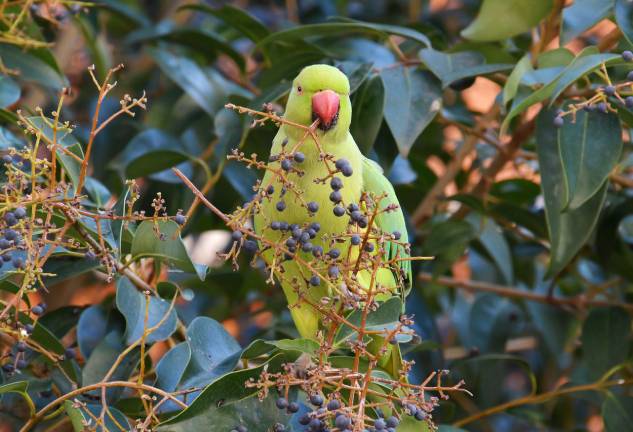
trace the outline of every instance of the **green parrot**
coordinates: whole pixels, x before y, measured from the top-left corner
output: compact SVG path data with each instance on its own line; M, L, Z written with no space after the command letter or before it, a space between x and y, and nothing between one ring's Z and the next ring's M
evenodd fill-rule
M349 206L357 207L362 195L386 196L378 202L379 208L391 210L377 214L373 226L391 235L381 248L375 247L374 253L386 253L388 259L409 257L405 220L393 188L378 164L362 155L350 132L352 113L349 80L337 67L319 64L305 67L294 80L283 117L286 121L309 127L318 119L318 126L315 132L320 144L320 149L302 128L283 123L273 141L270 167L278 172L284 172L294 185L283 184L273 170L267 170L261 184L269 196L261 201L261 208L254 216L254 227L257 234L273 241L286 241L285 245L306 259L323 255L333 259L348 256L357 257L359 247L352 245L364 231L368 220ZM320 277L293 259L282 260L271 248L261 253L268 265L280 265L279 261L283 261L283 277L280 282L288 301L293 320L302 337L315 339L321 325L321 314L301 298L300 292L315 305L331 293L331 286L319 279L335 280L340 277L338 268L319 268ZM406 296L412 280L410 260L397 261L400 269L380 268L374 281L383 287L389 287L390 292L376 298L381 302L394 295ZM395 375L401 362L400 352L396 344L381 358L380 365ZM359 285L369 286L371 275L367 270L357 273ZM332 155L327 164L321 157L322 153ZM350 228L350 216L358 222ZM369 345L379 346L380 338ZM339 241L333 241L332 236L339 236Z

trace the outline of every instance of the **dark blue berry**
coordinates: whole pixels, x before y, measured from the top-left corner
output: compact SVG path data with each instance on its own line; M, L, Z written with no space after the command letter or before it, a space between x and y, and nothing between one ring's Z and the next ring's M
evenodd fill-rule
M274 189L275 190L273 185L269 185L266 190L267 195L271 195L274 193Z
M386 421L386 425L390 428L395 428L399 425L399 421L397 417L394 416L390 416Z
M231 236L233 241L235 241L236 242L241 240L243 236L243 234L241 231L237 230L236 230L234 231L233 231Z
M24 330L28 333L30 334L33 333L34 327L32 324L25 324L24 326Z
M323 248L320 246L315 246L314 248L313 246L312 252L313 256L317 258L322 256L323 254Z
M601 102L597 104L597 107L598 111L599 111L606 114L607 112L608 114L608 106L605 102Z
M559 116L556 116L554 119L553 123L554 127L559 128L563 126L564 125L564 121L563 117Z
M415 414L414 415L415 419L419 421L425 420L427 417L427 413L422 410L417 410Z
M308 253L312 251L313 247L312 243L308 242L304 242L306 243L303 243L302 248L303 252L304 252Z
M341 406L340 401L337 399L333 399L328 402L327 407L328 410L333 411L338 410Z
M8 253L7 253L3 255L2 256L2 261L7 262L8 262L12 260L12 255Z
M287 410L290 413L294 413L298 412L299 408L300 408L298 403L296 402L293 402L289 403Z
M337 259L340 255L340 250L336 248L333 248L328 251L328 255L333 259Z
M357 223L360 228L366 228L368 224L368 220L366 216L362 216L358 222Z
M350 212L358 211L360 210L360 206L359 208L358 204L352 203L350 204L349 204L347 208Z
M343 184L342 180L338 177L333 177L330 182L330 187L334 190L340 190L342 187L343 189Z
M362 214L359 210L356 210L351 212L350 216L352 220L352 221L357 222L361 220L363 215Z
M629 61L633 61L633 52L630 51L630 50L626 50L622 52L622 58L626 61L631 62Z
M633 81L633 71L630 71L627 75L627 81Z
M283 170L288 171L292 168L292 163L289 159L285 159L281 162L281 166Z
M307 414L303 414L299 419L298 421L300 424L305 426L309 424L311 420L310 416Z
M315 406L320 407L322 404L323 406L324 401L323 397L319 394L311 394L309 400L310 398L310 403Z
M0 249L6 249L10 247L11 245L11 244L8 240L4 239L0 239Z
M281 223L277 221L273 221L270 226L272 230L279 230L281 226Z
M283 221L280 222L280 228L278 228L282 231L287 231L289 228L289 224L287 222Z
M299 227L296 227L292 228L292 237L298 240L300 239L303 233L303 232Z
M375 426L376 430L382 430L386 429L386 423L384 419L382 418L377 418L374 423L374 428Z
M12 226L16 224L17 222L17 220L15 216L12 212L8 212L3 216L4 220L8 226Z
M353 175L353 169L351 165L345 165L341 170L342 174L346 177L349 177Z
M345 415L341 415L335 418L335 426L341 430L345 430L347 427L351 425L351 419Z
M286 206L285 202L283 201L278 201L276 204L276 210L280 212L285 210Z
M294 161L298 163L302 163L305 159L305 155L301 152L296 152L293 156Z
M310 238L310 234L306 231L303 231L300 237L300 241L303 243L309 242Z
M14 215L17 219L21 219L25 217L26 217L26 209L23 207L19 207L14 210Z
M308 425L310 431L312 431L316 432L321 430L322 426L322 422L317 418L312 418L314 419L311 419Z
M186 221L186 217L185 216L181 214L177 214L174 219L175 222L179 225L184 225Z
M352 245L359 245L361 242L361 237L357 234L353 234L355 235L352 235L350 240Z
M339 268L336 266L330 266L328 270L328 274L330 278L338 278L338 277L340 273Z
M625 106L630 109L632 109L633 107L633 96L627 96L625 99Z
M316 236L316 231L314 229L310 228L308 228L306 232L308 233L310 239L314 239Z
M321 228L320 224L318 222L314 222L310 224L309 228L315 231L315 232L319 232Z
M319 207L318 203L312 201L307 204L307 206L308 210L312 213L316 213L318 211Z
M17 269L21 269L24 268L24 262L22 258L20 257L13 257L12 261L12 265Z
M278 409L284 409L288 407L288 400L283 397L281 397L276 400L276 405Z
M297 242L296 241L294 238L288 238L285 243L285 245L289 248L296 247Z
M373 252L374 250L374 244L370 242L367 242L364 247L365 251L369 252Z
M31 308L31 311L34 315L39 316L43 314L44 312L43 308L41 306L37 305Z
M333 203L339 203L342 199L342 195L340 191L336 190L330 193L329 198Z
M19 352L24 352L27 348L27 344L23 341L19 341L16 345L16 350Z
M339 159L335 162L335 167L339 170L348 165L349 165L349 161L343 158Z
M256 241L252 240L246 240L243 246L245 250L249 253L254 253L258 251L258 245Z
M345 209L341 206L338 205L333 208L333 212L335 216L340 217L344 215L345 213Z
M4 163L9 164L13 162L13 160L11 156L9 155L4 155L2 158L3 162L6 162Z
M609 85L603 88L604 93L609 96L611 96L615 95L616 91L616 90L615 86Z
M401 236L401 233L398 231L393 231L392 235L395 240L400 240Z
M7 373L12 373L15 369L13 364L9 363L2 365L2 370Z
M313 275L310 279L309 281L310 285L315 286L319 286L321 281L319 276L317 275ZM312 399L311 400L312 402Z

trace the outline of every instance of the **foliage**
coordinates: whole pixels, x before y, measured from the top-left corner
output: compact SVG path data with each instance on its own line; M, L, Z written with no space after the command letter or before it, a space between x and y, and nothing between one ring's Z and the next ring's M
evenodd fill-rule
M380 427L380 416L399 418L398 432L429 429L458 430L586 429L600 421L608 431L626 430L631 418L631 302L633 223L630 130L633 125L633 8L629 1L502 0L465 1L452 9L440 2L374 0L369 2L240 2L241 7L188 2L2 0L0 4L0 149L2 153L0 309L0 422L16 429L170 430L302 430L305 413L335 422L333 412L348 413L358 431L364 423ZM411 256L433 256L432 260L412 260L415 278L402 318L399 299L374 303L371 292L358 294L342 317L319 304L333 329L318 342L297 337L282 291L258 258L262 244L279 251L285 246L256 236L249 220L266 191L258 171L269 169L270 148L293 78L304 66L316 63L336 64L350 79L353 110L351 132L364 154L380 164L394 185L408 222ZM401 346L408 376L389 376L359 341L367 330ZM362 265L395 266L399 258L361 254ZM375 195L362 207L367 219L380 210ZM378 245L398 239L376 229L369 231ZM318 412L320 395L339 407ZM226 264L208 252L213 246L229 259Z

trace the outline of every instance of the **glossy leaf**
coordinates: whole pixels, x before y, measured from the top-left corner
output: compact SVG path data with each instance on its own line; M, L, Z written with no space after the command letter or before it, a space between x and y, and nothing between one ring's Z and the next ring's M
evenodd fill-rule
M622 133L618 116L612 113L606 114L595 112L579 111L574 122L568 120L558 132L560 155L563 168L565 189L564 208L576 209L583 204L599 191L619 159L622 149Z
M491 218L483 218L477 214L472 213L467 219L472 225L476 233L479 240L489 254L493 258L506 284L513 284L514 276L511 251L500 227Z
M94 350L102 340L106 334L107 328L107 318L106 311L99 305L94 305L85 309L82 313L77 324L77 342L81 353L84 358L89 358Z
M393 297L380 305L377 310L368 315L366 321L366 328L374 330L382 330L399 321L400 315L402 312L402 302L398 297ZM356 334L350 326L342 326L336 334L335 339L335 344L341 344ZM362 317L361 311L355 311L348 315L347 319L351 324L360 325Z
M176 390L178 384L183 376L191 358L191 351L189 343L182 342L171 349L162 357L156 366L156 386L166 391L172 392Z
M463 37L477 41L493 41L500 40L520 34L527 31L538 24L551 10L553 4L553 0L484 0L479 11L477 18L465 29L461 33Z
M352 113L352 121L350 131L356 143L364 154L368 154L373 146L379 131L383 119L384 99L385 98L383 85L379 76L374 76L366 81L358 90L353 98Z
M15 103L20 98L21 90L18 84L11 78L5 75L0 75L0 108L5 108Z
M146 334L145 342L149 344L166 339L176 330L177 318L175 309L170 309L170 302L153 295L149 294L147 296L139 291L127 277L120 277L117 282L116 303L117 307L125 318L127 324L126 329L126 340L127 344L131 344L141 338L146 330L154 327L162 322L158 328Z
M102 408L102 404L87 404L83 407L76 407L71 400L64 401L64 408L71 421L74 431L79 432L86 430L86 424L91 425L96 424L94 419L100 417ZM109 432L123 429L129 430L131 426L126 416L117 409L113 407L108 407L109 415L105 416L105 426L93 426L95 432Z
M602 405L602 414L604 421L605 432L618 432L627 430L633 423L633 398L624 396L617 396L607 391L605 399Z
M391 68L383 69L380 74L385 91L384 116L397 144L399 151L403 156L407 156L414 142L439 111L441 107L441 91L438 81L429 74L418 69L399 66Z
M206 274L206 266L196 266L191 260L181 239L179 226L172 220L155 222L147 220L141 223L135 233L131 248L131 253L136 260L145 257L152 257L164 260L173 265L177 268L186 272L197 274L202 281Z
M28 406L30 411L30 415L33 416L35 413L35 406L28 392L29 382L27 381L13 381L15 382L0 385L0 397L4 394L11 393L16 393L20 395L24 399Z
M237 29L250 39L255 42L265 38L271 33L264 24L252 15L245 11L235 6L228 4L221 7L211 7L204 4L186 4L179 9L184 10L193 10L213 15L231 27Z
M525 55L517 63L509 76L503 89L503 104L506 105L515 97L518 91L521 80L526 72L533 70L530 55Z
M20 75L20 79L35 82L41 85L55 90L59 90L63 87L68 86L68 82L65 76L59 73L59 69L54 67L37 55L37 51L25 52L18 47L11 45L0 43L0 58L2 58L3 66L7 68L19 71Z
M583 205L573 210L561 211L565 204L564 174L561 162L557 137L552 132L553 110L543 110L537 120L537 151L541 173L541 184L544 196L546 215L551 246L551 257L548 272L550 276L556 275L569 263L591 234L596 223L606 195L606 182L596 194Z
M576 0L573 4L563 9L562 15L561 38L561 45L565 45L570 41L596 24L611 14L614 6L615 0Z
M626 360L628 356L630 345L627 338L630 333L631 319L627 312L618 307L593 309L589 314L583 325L581 340L583 348L583 359L591 377L597 379L612 368Z

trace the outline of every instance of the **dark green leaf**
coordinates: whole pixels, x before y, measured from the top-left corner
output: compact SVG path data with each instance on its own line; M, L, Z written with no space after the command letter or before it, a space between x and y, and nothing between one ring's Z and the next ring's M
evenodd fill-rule
M631 328L631 319L627 312L618 307L593 309L583 324L583 329L581 338L583 350L583 359L591 377L597 379L612 368L626 360L629 352L629 345L628 338Z
M477 17L468 27L461 32L462 36L468 39L479 41L493 41L500 40L520 34L529 30L534 27L548 14L551 9L553 4L553 0L484 0Z
M472 306L469 319L470 337L468 342L479 349L482 352L503 352L508 339L516 333L520 324L521 310L513 303L509 300L492 294L483 294L478 296Z
M604 420L605 432L619 432L628 430L633 423L633 397L616 396L609 392L607 392L602 407L602 415Z
M95 432L110 432L124 430L129 430L131 426L124 414L114 407L108 407L109 415L105 415L105 427L101 426L95 426L95 419L100 417L102 409L102 404L87 404L81 407L76 407L70 399L64 402L65 410L70 419L75 432L82 432L86 430L86 425L92 425L91 430L95 430Z
M107 328L107 314L101 305L94 305L89 307L82 312L77 325L77 342L81 353L84 358L89 358L94 350L103 339L106 334Z
M352 121L350 131L360 149L365 154L369 154L373 146L379 131L383 118L384 100L385 96L382 81L379 76L374 76L365 82L358 90L353 98L352 113Z
M598 112L587 112L583 110L576 113L575 122L567 121L558 132L559 147L564 176L565 194L563 208L576 209L585 203L600 190L612 170L618 161L622 150L622 133L617 115L612 113L606 114Z
M372 312L367 316L366 323L366 328L373 330L382 330L399 321L400 315L402 312L402 302L398 297L393 297L380 305L376 311ZM343 325L338 331L335 337L335 344L342 344L356 333L351 327ZM362 311L358 310L348 314L347 321L359 327L362 317Z
M212 7L202 4L188 4L181 7L182 10L190 9L213 15L221 20L231 27L238 30L253 41L256 42L268 36L270 32L264 24L256 18L244 10L232 5L224 5L221 7Z
M467 217L467 221L472 224L473 228L477 234L478 239L492 258L500 271L506 284L512 284L514 280L514 275L511 252L507 242L500 227L491 218L482 218L479 214L473 213Z
M4 394L11 393L16 393L22 396L27 404L29 408L31 417L35 414L35 405L28 393L29 381L16 381L11 383L0 385L0 396Z
M565 45L578 36L608 16L612 13L615 0L576 0L570 6L563 9L561 31L561 45Z
M166 391L172 392L175 391L191 359L191 351L189 343L182 342L171 349L161 358L156 367L156 386Z
M397 144L400 153L406 157L415 141L425 128L433 119L441 107L441 91L438 81L429 74L418 69L399 66L381 70L381 75L385 91L384 116Z
M519 61L514 68L509 76L503 89L503 104L506 105L512 100L513 100L517 93L522 79L525 73L533 70L530 56L526 54Z
M20 79L36 82L41 85L47 87L57 90L69 85L66 77L59 73L58 69L54 68L34 52L30 51L25 51L15 46L6 44L0 44L0 57L3 63L3 66L9 69L16 69L19 73Z
M5 108L13 104L19 100L21 91L19 85L11 78L5 75L0 75L0 108Z

